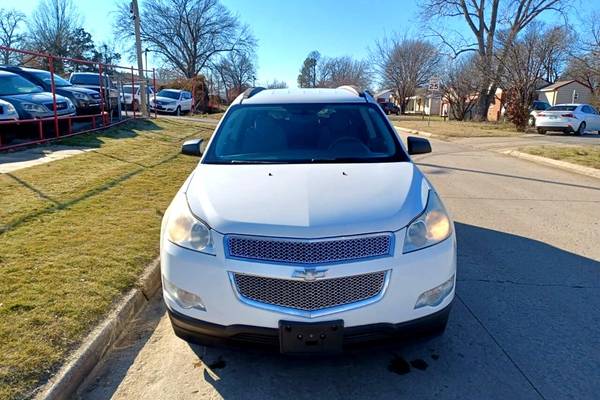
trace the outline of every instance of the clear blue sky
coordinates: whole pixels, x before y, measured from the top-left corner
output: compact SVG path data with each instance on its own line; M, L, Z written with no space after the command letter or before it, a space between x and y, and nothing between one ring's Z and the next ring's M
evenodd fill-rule
M250 25L258 41L258 69L257 80L261 82L277 79L286 81L290 87L295 87L297 74L304 59L310 51L315 50L326 56L340 56L347 55L362 59L368 55L368 47L386 34L409 31L418 36L421 28L417 16L418 11L417 0L221 0L230 10L237 14L242 22ZM112 39L112 12L118 0L77 0L76 2L83 20L85 29L89 31L97 43ZM37 4L39 0L0 0L0 7L16 7L29 15ZM600 2L586 0L581 3L574 1L574 5L583 3L588 7L594 2L596 9L600 9Z

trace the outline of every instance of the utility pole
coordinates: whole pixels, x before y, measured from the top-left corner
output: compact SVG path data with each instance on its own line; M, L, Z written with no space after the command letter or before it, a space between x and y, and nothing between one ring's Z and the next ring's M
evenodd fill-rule
M143 61L142 56L142 50L140 28L140 20L138 2L137 0L131 0L130 10L133 15L134 24L135 32L135 40L136 52L138 67L138 74L140 81L140 104L142 116L148 117L147 101L146 94L147 94L145 78Z

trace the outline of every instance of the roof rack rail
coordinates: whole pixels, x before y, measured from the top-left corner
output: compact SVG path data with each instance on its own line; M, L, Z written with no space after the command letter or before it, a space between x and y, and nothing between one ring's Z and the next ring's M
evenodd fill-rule
M337 87L337 89L345 90L357 95L357 96L366 98L367 96L368 95L372 97L371 93L367 90L362 90L357 87L358 86L350 85L344 85Z
M267 89L264 87L252 87L247 89L246 89L243 94L243 99L251 98L251 97L260 92Z

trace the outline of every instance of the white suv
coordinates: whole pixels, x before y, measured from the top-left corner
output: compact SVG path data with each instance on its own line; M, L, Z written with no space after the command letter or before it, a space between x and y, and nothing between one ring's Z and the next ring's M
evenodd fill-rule
M203 157L166 210L161 229L161 267L164 299L175 333L186 340L212 343L224 340L277 345L282 353L337 352L353 342L407 334L427 335L443 333L453 299L456 276L456 242L453 224L434 188L408 156L432 151L427 139L408 137L407 149L371 95L346 87L335 89L272 90L250 89L236 99L223 118L205 149L201 140L187 141L181 153Z
M182 113L190 112L192 108L192 97L191 92L173 89L162 89L157 93L155 98L150 99L150 109L163 112L173 113L178 116Z

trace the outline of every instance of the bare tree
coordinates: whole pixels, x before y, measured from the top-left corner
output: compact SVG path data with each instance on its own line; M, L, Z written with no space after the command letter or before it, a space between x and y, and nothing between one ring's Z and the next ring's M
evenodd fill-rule
M233 51L242 51L247 48L255 46L256 42L248 27L242 24L239 19L217 0L147 0L142 3L141 17L141 39L148 48L164 61L166 65L175 68L184 76L190 78L198 74L220 55ZM119 7L116 17L114 29L116 36L131 42L134 36L128 0Z
M478 102L475 110L479 120L487 120L487 112L497 90L501 76L501 69L507 54L503 49L507 48L528 25L542 14L550 11L563 12L566 1L560 0L422 0L423 17L430 22L439 18L458 18L463 20L471 33L472 39L462 38L458 47L452 44L443 32L436 32L441 41L447 45L453 52L455 56L464 52L474 51L479 55L482 79L478 94ZM506 46L499 49L496 46L498 32L503 32Z
M220 78L225 90L225 97L229 102L249 87L254 86L256 71L256 67L251 54L247 52L232 51L220 59L212 68Z
M542 23L534 22L529 26L521 37L506 43L502 34L499 38L504 48L503 52L506 56L502 59L503 69L502 85L506 91L506 106L508 119L515 124L518 130L525 131L529 117L529 108L535 99L536 91L545 77L547 61L556 53L556 49L565 47L564 36L554 34L555 28L545 29Z
M477 64L478 60L476 55L469 55L452 60L448 66L445 76L441 84L442 98L448 103L450 118L462 121L471 113L477 101L476 93L479 87L479 67Z
M272 80L274 81L268 82L267 81L266 88L269 89L284 89L288 88L288 84L284 81L280 81L276 79Z
M352 85L361 88L367 88L370 83L370 75L368 62L361 60L355 60L348 56L327 58L321 62L321 66L318 71L317 87L330 87L334 88L344 85Z
M21 12L15 9L0 9L0 45L11 48L16 48L21 46L24 40L24 36L19 29L20 25L26 21L25 15ZM2 58L3 64L10 64L12 60L17 56L8 50L2 50L0 54Z
M311 51L308 55L304 61L297 79L298 86L301 88L313 88L317 86L317 71L318 65L322 55L317 51Z
M386 38L375 43L375 48L371 53L372 62L376 69L381 85L393 88L402 104L402 110L404 111L408 102L407 98L414 95L417 88L426 84L432 76L437 73L441 63L441 55L437 48L431 43L425 40L419 39L397 38Z
M68 56L72 33L80 26L80 17L72 0L41 0L38 5L37 9L33 12L30 24L30 33L28 37L29 44L34 50L48 53L59 56Z
M594 104L600 107L600 11L585 16L582 25L584 28L575 42L580 44L569 53L569 61L563 78L576 79L586 84L592 88L595 96Z

